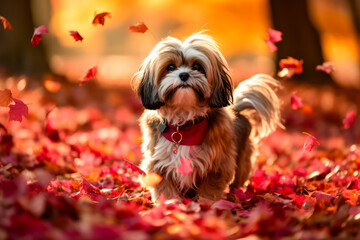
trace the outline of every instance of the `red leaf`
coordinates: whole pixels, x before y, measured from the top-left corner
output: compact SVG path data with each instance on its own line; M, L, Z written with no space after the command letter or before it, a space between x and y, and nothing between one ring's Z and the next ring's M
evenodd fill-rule
M277 48L274 43L282 40L282 32L269 28L267 32L268 32L269 39L265 39L265 42L269 48L271 52L275 52L277 49Z
M23 117L28 118L28 106L21 101L13 98L13 101L16 103L14 104L9 105L10 108L9 113L9 120L12 120L21 122L22 120L22 116L25 116Z
M3 89L5 90L0 90L0 107L7 107L12 101L12 95L11 90L7 89Z
M269 41L276 42L282 41L282 32L280 31L269 28L267 32L268 32L269 40Z
M74 41L82 41L83 39L83 37L77 32L79 31L69 31L71 36L76 40Z
M295 110L302 108L304 106L302 102L302 98L299 97L295 95L296 93L296 91L294 91L291 96L291 107L294 111Z
M302 133L307 135L308 135L308 136L305 142L303 147L303 151L306 151L311 152L316 145L320 145L320 144L315 137L305 132Z
M288 59L281 59L279 63L280 68L283 69L277 74L281 77L286 77L290 78L291 77L295 74L299 74L303 72L302 63L303 65L303 60L298 60L291 57L286 58Z
M318 65L316 66L316 70L323 71L327 73L328 74L329 74L334 71L334 68L332 64L328 62L324 62L322 65Z
M9 21L5 18L1 16L0 17L0 21L2 21L4 29L7 29L8 27L8 30L13 30L13 28Z
M347 129L351 127L355 122L356 117L355 112L356 111L349 111L346 115L345 120L344 118L342 122L343 124L345 129Z
M90 68L85 76L82 80L82 82L85 82L92 78L96 76L98 67L97 66L93 66L95 67Z
M96 26L98 24L104 25L105 21L105 17L111 18L111 16L109 12L104 12L97 14L95 12L95 16L92 22L92 24Z
M128 30L133 33L145 33L148 29L148 28L143 22L139 22L141 23L137 23L136 25L129 25Z
M146 173L141 169L132 163L126 160L124 160L125 164L125 166L131 169L132 171L137 172L142 175L146 175Z
M181 165L177 168L179 169L177 169L179 173L186 175L187 174L191 174L189 173L193 172L193 169L191 165L191 161L189 159L181 157Z
M42 25L40 26L34 30L33 36L32 37L31 42L33 46L37 46L42 39L42 34L44 33L48 33L48 30L45 25Z
M222 199L214 203L211 207L213 209L229 210L233 209L237 207L241 208L241 205L238 203L236 203Z
M94 186L84 178L83 179L83 183L81 192L87 195L93 200L97 201L101 195L101 193L100 189L99 189Z

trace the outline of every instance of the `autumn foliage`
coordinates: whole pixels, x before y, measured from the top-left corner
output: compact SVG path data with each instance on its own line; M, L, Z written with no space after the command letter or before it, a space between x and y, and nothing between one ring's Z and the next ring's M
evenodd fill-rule
M360 220L360 174L360 128L356 106L359 101L359 95L349 95L345 90L333 89L315 89L286 82L294 74L301 74L303 61L290 57L279 62L283 88L278 93L283 103L282 114L286 130L280 129L256 146L259 152L254 162L254 170L244 187L225 193L223 198L214 201L199 198L196 202L189 199L178 200L161 198L157 203L152 200L148 188L162 181L164 177L151 173L147 174L139 167L142 156L140 149L141 135L137 120L144 110L134 94L89 87L98 72L98 65L90 67L79 82L88 84L63 85L52 78L44 80L42 86L19 91L15 85L0 90L0 238L5 239L215 239L237 239L247 237L251 239L352 239L359 238ZM267 43L270 51L277 51L275 44L283 38L281 31L269 29ZM181 174L190 174L193 170L190 159L181 158L181 166L172 166ZM31 42L35 47L42 39L42 34L51 32L43 25L35 29ZM105 19L110 18L109 11L95 15L92 25L105 25ZM149 29L143 22L127 27L131 33L144 33ZM333 70L332 65L325 64L313 67L330 74ZM76 31L71 31L70 35L81 44L82 36ZM95 101L100 92L104 95L103 99Z

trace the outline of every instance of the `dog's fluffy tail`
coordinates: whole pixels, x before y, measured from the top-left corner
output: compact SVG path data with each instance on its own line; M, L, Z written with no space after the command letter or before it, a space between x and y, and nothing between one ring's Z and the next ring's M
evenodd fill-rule
M254 141L257 141L273 132L278 127L284 128L281 122L280 107L280 102L272 87L279 87L279 82L266 74L257 74L251 78L241 82L234 92L234 111L239 112L247 117L253 127L252 133ZM258 114L254 114L254 109Z

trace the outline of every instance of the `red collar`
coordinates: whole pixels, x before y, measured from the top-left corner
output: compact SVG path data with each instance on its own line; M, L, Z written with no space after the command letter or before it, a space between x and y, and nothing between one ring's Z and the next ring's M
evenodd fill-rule
M189 126L187 125L179 127L179 133L177 133L177 127L169 123L168 123L166 128L162 133L163 136L168 140L172 142L174 142L174 141L180 145L192 146L193 145L201 145L203 141L207 131L208 126L207 119L208 118L205 118L199 122L196 123ZM178 141L181 140L180 142Z

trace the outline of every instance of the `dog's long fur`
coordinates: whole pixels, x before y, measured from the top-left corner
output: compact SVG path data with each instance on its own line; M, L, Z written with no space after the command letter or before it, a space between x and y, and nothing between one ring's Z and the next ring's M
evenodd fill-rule
M167 198L178 198L189 197L194 199L201 197L212 199L220 198L226 188L230 185L230 190L242 186L247 179L251 170L251 157L253 153L253 143L273 132L277 126L281 126L279 106L279 101L271 86L278 86L277 81L266 75L262 74L257 75L243 82L233 91L232 81L228 66L226 61L220 52L215 42L210 36L200 33L189 37L183 42L170 36L158 44L144 61L139 70L132 79L132 86L140 98L146 110L140 120L143 137L142 150L145 156L141 167L147 172L154 172L163 177L162 181L151 190L154 201L162 194ZM177 152L173 153L174 143L163 137L158 125L169 123L179 126L203 117L207 119L208 129L201 145L188 146L182 145L178 146ZM193 172L186 175L180 173L176 170L181 164L181 158L190 159ZM183 82L179 77L179 73L189 73L189 79Z

